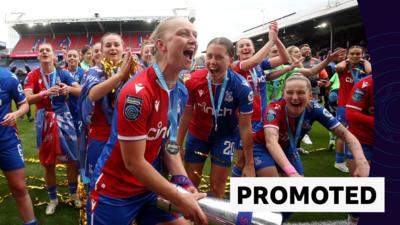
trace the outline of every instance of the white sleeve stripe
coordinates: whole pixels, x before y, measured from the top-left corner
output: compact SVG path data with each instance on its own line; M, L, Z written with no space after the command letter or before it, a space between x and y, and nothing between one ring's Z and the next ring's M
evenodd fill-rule
M26 88L23 90L34 90L31 88Z
M264 125L264 128L269 128L269 127L278 129L279 131L279 127L275 125L269 124L268 125Z
M249 114L253 113L253 111L247 112L241 112L240 110L240 114Z
M17 105L21 104L25 102L26 102L26 98L24 98L24 99L17 103Z
M339 122L335 124L328 129L331 130L337 127L342 123Z
M121 140L131 141L135 141L140 140L147 139L147 135L135 136L124 136L118 135L118 139Z
M346 107L354 109L361 111L363 110L359 107L352 105L346 105Z

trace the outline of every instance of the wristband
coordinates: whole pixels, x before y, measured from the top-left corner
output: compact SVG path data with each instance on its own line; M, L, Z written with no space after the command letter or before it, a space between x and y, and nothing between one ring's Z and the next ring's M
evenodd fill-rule
M42 99L46 97L45 96L46 91L42 91L38 93L40 94L39 95Z
M187 188L191 186L194 186L190 179L186 176L182 175L173 175L171 178L171 182L175 184L179 185L186 189Z
M297 173L297 170L290 164L285 166L281 169L288 175L292 175L291 174Z

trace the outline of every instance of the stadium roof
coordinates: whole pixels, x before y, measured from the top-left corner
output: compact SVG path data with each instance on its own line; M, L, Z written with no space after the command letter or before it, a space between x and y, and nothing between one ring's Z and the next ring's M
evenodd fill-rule
M342 11L356 8L358 11L358 5L357 0L337 0L333 6L329 4L325 6L320 7L313 10L306 10L298 12L294 12L279 18L273 20L278 22L280 30L283 30L283 28L290 27L295 25L304 23L310 21L314 21L318 18L330 15L335 15ZM243 37L253 37L261 34L265 34L269 30L268 25L270 21L269 22L250 28L246 30L238 37L234 40L236 41ZM353 20L353 18L342 18L345 20Z
M94 17L82 18L45 19L29 20L22 20L6 21L21 36L37 35L50 34L55 35L77 33L95 33L114 32L145 31L152 31L159 22L168 16L151 16L129 17L100 17L95 15Z
M345 47L349 47L346 45L358 43L361 39L365 41L365 35L364 28L358 5L356 0L342 0L340 1L336 1L334 5L323 6L314 10L310 10L298 12L294 12L280 18L274 19L278 22L279 28L279 36L286 46L293 45L297 45L308 42L315 47L324 47L330 45L330 36L332 36L333 48L334 50L336 42L338 46ZM257 49L261 48L267 40L268 26L268 22L243 31L241 35L234 39L236 43L241 37L247 37L252 39Z

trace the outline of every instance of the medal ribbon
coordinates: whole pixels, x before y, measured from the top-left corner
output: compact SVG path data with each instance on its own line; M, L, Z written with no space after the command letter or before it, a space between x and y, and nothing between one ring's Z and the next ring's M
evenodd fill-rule
M178 104L178 90L177 85L175 86L173 90L169 91L168 87L167 85L163 74L157 63L155 63L152 65L163 89L167 92L169 101L168 106L168 118L170 126L171 126L169 138L170 142L176 142L177 137L178 123L178 114L177 110Z
M217 105L215 108L214 97L212 90L212 83L211 76L209 73L207 76L209 93L212 106L213 110L214 117L215 121L215 130L216 132L218 127L217 122L218 116L220 109L227 84L228 79L227 75L227 71L226 71L224 76L224 80L219 94Z
M285 110L285 115L288 128L288 134L291 148L293 149L291 150L295 150L301 133L302 126L304 121L305 111L302 113L298 122L298 124L295 131L295 136L293 136L293 132L290 126L288 115L288 109L286 105Z

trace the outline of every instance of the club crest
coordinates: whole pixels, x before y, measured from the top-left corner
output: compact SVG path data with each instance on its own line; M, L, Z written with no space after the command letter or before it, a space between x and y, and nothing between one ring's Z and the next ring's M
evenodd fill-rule
M227 91L226 90L225 95L224 101L230 103L231 101L232 103L234 99L232 95L232 91Z

